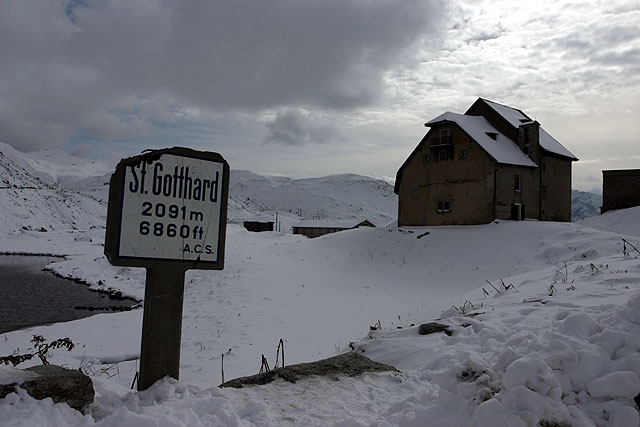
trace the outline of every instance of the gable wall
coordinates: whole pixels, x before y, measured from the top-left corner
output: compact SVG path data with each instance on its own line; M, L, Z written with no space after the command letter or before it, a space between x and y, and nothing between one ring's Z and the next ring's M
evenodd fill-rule
M404 167L399 187L399 197L398 226L417 225L479 224L490 222L493 218L493 179L494 161L455 124L443 124L432 127L420 144L415 154ZM453 159L443 160L436 160L439 154L429 148L432 143L439 144L441 129L448 129L453 146ZM451 213L437 213L438 202L442 200L450 200ZM460 152L463 148L467 150L469 156L464 160L460 160ZM430 155L430 162L425 161L424 155Z
M571 174L572 162L567 159L546 154L542 154L540 167L541 171L541 220L550 221L561 221L566 222L571 221L571 182L572 178Z

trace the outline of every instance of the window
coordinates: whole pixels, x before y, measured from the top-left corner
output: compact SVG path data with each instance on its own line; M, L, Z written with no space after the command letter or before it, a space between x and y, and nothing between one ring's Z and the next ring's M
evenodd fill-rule
M439 156L440 160L447 160L448 158L448 154L446 150L442 149L440 150Z
M440 144L448 144L450 143L449 132L447 129L445 129L441 131L441 137Z
M531 139L530 133L530 129L527 127L528 128L524 128L524 137L523 150L525 154L528 154L529 150L530 143Z
M515 175L514 178L514 191L519 192L523 191L522 190L522 176L518 175Z
M451 212L450 205L450 201L448 200L442 200L437 202L437 213L446 213Z
M468 158L468 149L461 149L459 153L459 158L460 160L464 160Z
M430 154L425 154L423 158L425 163L429 163L430 161Z
M414 182L410 184L410 192L411 198L416 199L418 198L418 193L419 187L417 182Z

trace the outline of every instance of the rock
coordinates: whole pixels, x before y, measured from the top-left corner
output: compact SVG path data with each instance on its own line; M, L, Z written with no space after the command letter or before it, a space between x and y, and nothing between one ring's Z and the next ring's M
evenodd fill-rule
M53 365L41 365L25 369L25 372L37 374L37 377L25 380L19 384L18 383L6 384L0 384L0 398L4 397L8 394L15 391L16 386L24 389L28 394L36 399L44 399L49 397L55 402L59 403L63 402L75 409L84 412L93 401L95 393L91 379L89 377L78 370L68 369Z
M436 322L430 322L428 323L420 324L418 332L421 335L425 335L440 332L445 332L448 336L452 336L452 332L447 325L440 324Z
M239 378L224 383L219 387L225 387L240 388L247 385L263 385L278 379L283 379L286 381L294 383L303 377L315 375L319 376L338 375L355 376L365 372L399 371L391 366L375 362L356 352L351 352L319 361L288 366L252 376Z

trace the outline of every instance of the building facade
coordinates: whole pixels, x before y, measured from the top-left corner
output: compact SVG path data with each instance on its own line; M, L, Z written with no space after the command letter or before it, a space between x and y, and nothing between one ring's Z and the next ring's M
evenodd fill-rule
M629 169L625 170L603 170L603 203L601 209L601 213L611 210L628 208L636 206L640 206L640 169Z
M533 219L559 221L571 221L571 165L578 159L543 129L537 121L531 119L520 110L480 98L463 114L447 112L424 124L430 129L397 172L395 190L399 197L398 226L425 225L481 224L497 219Z

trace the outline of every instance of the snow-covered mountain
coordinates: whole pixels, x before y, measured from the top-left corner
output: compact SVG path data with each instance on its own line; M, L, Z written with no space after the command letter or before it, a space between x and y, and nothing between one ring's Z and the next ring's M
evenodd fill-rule
M15 149L10 145L0 142L0 150L6 158L27 171L31 175L38 178L50 184L59 183L67 183L107 173L113 168L106 163L88 159L84 159L73 156L60 149L47 149L26 153L21 152Z
M25 228L65 229L99 227L104 226L111 172L105 174L105 165L73 157L58 150L47 150L26 154L18 151L5 144L0 144L0 164L3 187L2 199L0 231L13 232ZM393 186L384 181L364 176L352 174L334 175L320 178L298 179L275 176L264 176L241 170L231 170L228 218L230 222L240 222L247 219L274 219L277 211L282 231L288 231L289 227L304 218L351 218L366 219L377 225L383 225L395 219L397 198L393 191Z
M577 221L584 218L600 215L600 208L602 204L602 196L594 193L576 190L572 190L572 221Z
M2 143L0 147L0 232L15 232L21 230L68 230L81 229L85 230L104 225L106 215L105 204L92 197L67 190L56 184L56 180L62 175L55 175L34 169L33 164L27 156ZM59 169L52 167L49 171L54 172Z
M241 170L231 170L230 186L229 219L234 220L249 219L258 216L273 216L277 210L281 216L295 222L303 218L309 219L318 218L355 218L366 219L377 225L384 225L395 218L397 209L397 197L393 192L393 186L384 181L360 175L350 174L333 175L319 178L295 179L286 177L264 176Z

